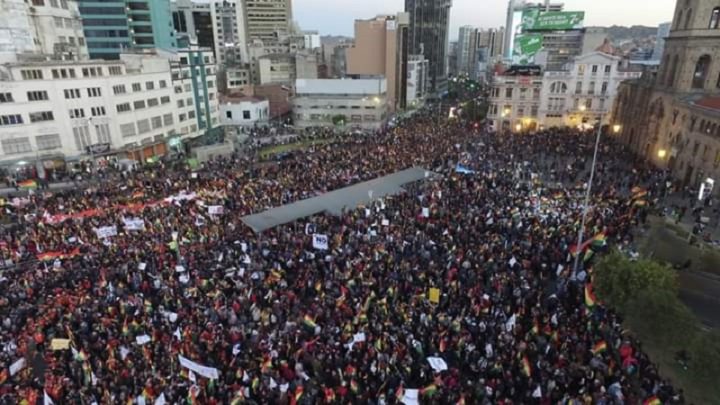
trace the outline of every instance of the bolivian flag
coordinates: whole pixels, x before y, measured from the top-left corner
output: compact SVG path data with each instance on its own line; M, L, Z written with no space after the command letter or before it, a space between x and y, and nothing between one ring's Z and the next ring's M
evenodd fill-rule
M37 182L34 180L26 180L18 183L18 185L20 188L27 189L36 189L37 187Z
M350 383L350 388L353 393L357 394L359 390L359 387L357 381L354 379L352 379Z
M662 403L658 397L656 396L652 396L643 402L643 405L662 405Z
M593 354L597 354L603 352L607 350L607 345L605 341L601 341L596 344L595 345L592 350L591 350Z
M305 315L303 321L304 325L308 327L309 328L315 329L315 328L317 325L314 321L309 315Z
M525 354L522 359L521 361L522 365L522 370L524 374L528 377L532 376L531 375L531 368L529 360Z
M600 232L593 237L591 244L592 248L600 248L604 247L607 243L606 238L606 236L604 232Z
M586 306L591 307L595 306L597 301L597 300L594 293L592 289L592 285L588 282L585 286L585 302Z
M424 397L425 396L431 397L437 393L437 387L435 384L431 384L421 389L420 390L420 395Z
M335 393L333 389L331 388L324 388L323 390L324 392L325 402L329 404L334 402L335 400Z

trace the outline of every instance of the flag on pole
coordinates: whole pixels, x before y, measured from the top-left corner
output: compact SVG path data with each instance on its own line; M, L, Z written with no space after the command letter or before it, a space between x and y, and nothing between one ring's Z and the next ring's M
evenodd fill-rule
M605 341L601 341L594 345L594 346L592 350L591 350L593 354L597 354L603 352L607 350L607 344Z
M521 361L522 365L522 370L524 374L528 377L532 376L531 375L531 368L529 360L526 355L524 355Z
M597 304L597 300L593 291L591 283L587 283L585 286L585 303L587 307L593 307Z

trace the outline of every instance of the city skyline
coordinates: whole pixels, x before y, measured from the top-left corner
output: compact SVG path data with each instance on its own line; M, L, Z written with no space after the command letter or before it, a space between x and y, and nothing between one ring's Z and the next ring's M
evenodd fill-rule
M372 18L379 14L393 14L404 9L404 0L366 0L362 2L352 2L348 0L342 0L330 3L324 0L293 0L293 16L303 30L316 30L323 35L336 35L353 36L354 20ZM628 2L623 0L606 0L600 3L588 0L564 0L565 10L577 10L586 12L585 26L638 25L655 26L672 20L676 0L654 0L652 8L647 7L649 1ZM486 0L481 3L475 0L454 0L450 12L450 40L457 40L459 26L468 25L484 28L495 28L506 25L507 0ZM329 14L332 18L317 18Z

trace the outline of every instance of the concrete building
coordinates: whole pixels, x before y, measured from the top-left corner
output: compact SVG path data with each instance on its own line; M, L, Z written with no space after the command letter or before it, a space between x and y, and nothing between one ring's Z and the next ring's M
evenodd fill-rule
M0 65L0 161L2 165L11 165L20 161L58 162L91 156L88 148L92 148L94 156L103 155L127 156L139 160L166 153L171 140L193 137L201 133L198 124L199 110L210 111L210 124L217 125L217 102L211 89L206 94L215 101L207 100L199 89L195 90L190 69L181 65L179 70L171 67L170 59L183 57L177 54L157 53L148 51L122 55L120 60L52 61L13 63ZM211 56L204 65L209 69L212 61ZM189 99L192 108L184 108Z
M319 50L322 46L320 36L317 31L303 31L304 42L304 46L306 50Z
M256 79L256 84L277 84L292 85L296 79L317 79L317 60L315 55L303 52L295 53L280 53L261 56L254 62Z
M355 20L355 44L346 51L347 61L347 75L360 78L371 77L384 77L387 81L387 95L389 106L392 111L404 109L407 104L407 75L408 49L404 45L407 40L409 17L407 13L399 13L395 16L379 16L371 20Z
M216 127L218 123L217 68L211 49L207 48L192 47L188 49L182 49L172 56L170 61L172 82L177 99L176 106L180 128L178 134L185 138L193 138L204 134Z
M596 51L576 58L561 71L545 71L543 77L543 86L541 90L541 101L538 122L545 127L589 127L593 126L602 119L602 125L607 125L612 122L610 112L620 84L622 81L640 78L641 70L633 67L619 57Z
M213 22L213 41L215 45L215 53L219 65L226 66L236 65L250 62L249 54L245 15L242 1L228 0L213 0L211 4L211 18Z
M280 119L284 117L289 116L292 110L292 106L291 99L294 95L291 86L276 84L271 84L269 85L259 85L253 86L253 90L252 94L256 97L267 99L269 101L270 115L270 119Z
M226 83L227 92L245 92L246 87L253 85L254 81L253 74L253 69L248 65L243 65L239 66L225 67Z
M477 41L478 30L471 26L461 26L459 30L456 53L456 59L457 73L467 75L471 74L474 70Z
M386 79L380 79L318 79L312 80L298 79L295 86L296 96L293 102L293 109L295 125L300 128L322 126L345 126L372 130L380 128L384 125L388 116L388 107L386 93Z
M680 184L696 189L709 179L714 182L720 179L720 78L720 49L717 45L720 41L720 0L678 0L669 36L665 40L664 51L659 70L648 70L642 78L622 84L613 111L614 124L621 125L620 139L639 155L668 170ZM718 187L714 187L713 194L717 195Z
M498 62L502 60L504 36L504 28L500 27L499 29L488 29L486 30L482 29L478 30L477 48L486 48L488 62Z
M429 61L429 84L431 92L438 94L444 93L447 89L449 33L449 13L452 2L451 0L405 0L405 11L410 17L410 25L408 37L408 44L409 54L422 55Z
M640 77L642 71L619 57L598 51L595 51L575 58L572 62L565 65L562 70L547 70L543 72L539 66L514 66L508 72L496 77L492 85L488 117L493 123L494 127L517 130L519 123L521 130L532 130L542 127L571 127L590 128L602 120L603 125L611 124L612 118L610 113L620 82Z
M0 63L16 61L29 58L38 57L60 60L67 60L88 59L88 52L77 3L73 1L54 2L48 1L38 1L31 3L21 0L2 0L0 4Z
M266 44L271 44L278 41L279 37L289 34L292 21L292 9L291 0L242 0L243 9L245 14L245 24L247 41L259 40Z
M537 9L543 11L562 11L564 6L562 3L552 3L530 2L526 0L508 0L508 5L506 19L505 32L503 38L504 42L503 51L505 60L512 60L513 56L513 49L516 35L521 33L520 28L522 21L522 17L523 11L531 9Z
M270 109L268 100L255 97L249 97L245 96L241 97L223 96L220 101L220 124L224 126L251 126L266 125L269 121L269 111Z
M155 48L169 50L177 49L177 40L175 34L169 0L136 0L125 2L98 2L94 0L78 0L81 17L89 54L92 59L118 59L120 54L130 48L145 49Z
M216 26L214 25L215 19L213 19L212 4L205 2L201 2L194 0L171 0L171 10L173 22L173 26L177 34L178 47L183 48L193 45L205 48L213 49L217 59L217 50L215 46L215 38Z
M408 108L418 108L423 104L428 92L427 83L428 85L428 75L429 65L427 60L421 55L413 55L409 57L407 72L407 104Z
M667 23L663 23L658 26L658 30L656 38L655 46L652 55L651 60L660 60L663 54L664 50L665 43L665 39L669 36L672 23L668 21Z

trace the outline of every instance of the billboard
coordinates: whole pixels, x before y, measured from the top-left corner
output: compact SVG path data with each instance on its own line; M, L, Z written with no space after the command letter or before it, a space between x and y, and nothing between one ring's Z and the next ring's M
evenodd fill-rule
M513 64L523 65L532 64L535 56L543 47L543 34L520 34L515 37L513 51Z
M583 28L584 16L584 12L580 11L574 12L539 12L536 10L527 10L523 15L523 31L566 30L579 29Z

